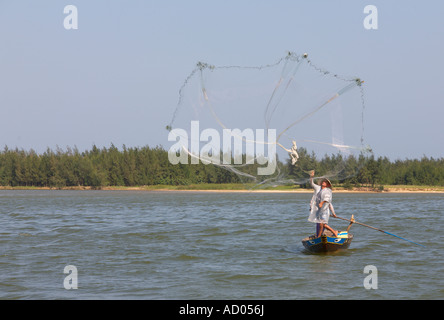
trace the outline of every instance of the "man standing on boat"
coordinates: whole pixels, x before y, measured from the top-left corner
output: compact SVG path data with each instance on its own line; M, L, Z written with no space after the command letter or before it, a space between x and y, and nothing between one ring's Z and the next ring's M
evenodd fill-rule
M314 190L314 193L310 205L310 214L308 220L311 222L316 223L316 237L320 237L322 234L325 228L329 230L337 237L337 231L331 228L328 224L329 217L331 212L332 216L336 217L332 203L332 187L330 181L324 177L321 181L319 186L313 182L314 170L310 172L310 183Z

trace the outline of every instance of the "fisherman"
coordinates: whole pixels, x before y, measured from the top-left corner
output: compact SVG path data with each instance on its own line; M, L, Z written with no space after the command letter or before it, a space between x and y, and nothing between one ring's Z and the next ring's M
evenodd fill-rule
M321 179L319 186L313 182L314 173L314 169L310 173L310 183L314 190L314 193L310 205L310 210L311 212L308 219L311 222L316 223L316 237L320 237L324 230L324 228L329 230L337 237L338 232L332 228L328 224L330 214L330 210L333 217L336 217L332 203L332 187L330 181L326 178Z

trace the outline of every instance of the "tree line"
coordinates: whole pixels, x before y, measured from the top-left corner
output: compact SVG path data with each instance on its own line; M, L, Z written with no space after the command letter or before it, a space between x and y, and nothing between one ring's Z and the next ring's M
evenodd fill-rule
M300 168L291 167L290 170L300 170L315 169L317 174L327 174L331 168L341 168L341 171L332 183L337 184L339 183L346 187L352 187L369 186L373 188L381 187L384 185L407 185L430 186L444 186L444 158L431 158L424 156L420 159L410 159L390 161L387 157L362 156L356 157L352 156L344 157L340 154L334 155L325 155L321 160L317 160L315 153L309 154L303 147L299 152L300 157L298 161L300 164Z
M168 152L159 146L152 148L148 146L127 148L125 145L121 150L112 144L109 148L99 148L94 146L89 150L81 152L76 148L59 149L53 150L49 148L44 152L39 154L33 150L13 149L6 147L0 153L0 185L15 187L48 187L55 188L85 186L96 188L107 186L179 185L185 185L206 183L210 184L235 183L243 182L238 175L219 166L201 163L193 165L180 164L174 165L168 161ZM317 174L322 174L341 163L343 169L337 181L331 181L345 186L412 185L428 185L435 186L444 185L444 158L437 159L425 157L419 159L390 161L387 157L344 157L340 155L327 155L319 160L314 153L308 153L306 149L300 148L298 166L292 166L288 158L278 162L279 171L290 177L301 175L302 170L315 169ZM256 171L257 166L246 167L246 173Z

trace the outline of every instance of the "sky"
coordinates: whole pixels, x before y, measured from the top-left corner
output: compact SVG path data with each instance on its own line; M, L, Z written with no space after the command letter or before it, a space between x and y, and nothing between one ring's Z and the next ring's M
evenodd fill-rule
M81 152L94 146L108 147L113 143L116 147L171 146L165 126L169 123L178 100L178 91L199 60L218 65L262 65L275 62L289 51L307 52L316 64L345 75L356 75L365 81L365 140L373 149L375 156L385 156L392 160L428 157L444 158L444 89L444 23L444 1L430 1L345 0L339 1L258 0L212 1L74 0L0 0L0 146L42 152L49 148L77 147ZM363 11L368 4L377 7L378 29L365 29L363 22L368 14ZM65 29L64 21L68 14L63 11L68 4L77 7L78 29Z

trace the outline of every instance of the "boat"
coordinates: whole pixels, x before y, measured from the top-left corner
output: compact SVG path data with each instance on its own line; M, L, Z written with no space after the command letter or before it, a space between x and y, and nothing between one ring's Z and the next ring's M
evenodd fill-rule
M353 234L348 233L348 231L338 231L338 235L336 238L331 231L327 230L319 237L313 235L302 239L302 243L307 250L314 253L328 252L332 252L340 250L348 249L353 238Z
M352 215L350 220L346 220L350 222L350 223L346 230L347 231L338 231L337 236L334 235L330 230L324 229L324 230L321 236L313 235L302 239L302 243L305 248L309 251L315 253L328 252L332 252L340 250L348 249L353 238L353 234L350 234L349 231L353 223L355 223L354 216Z

